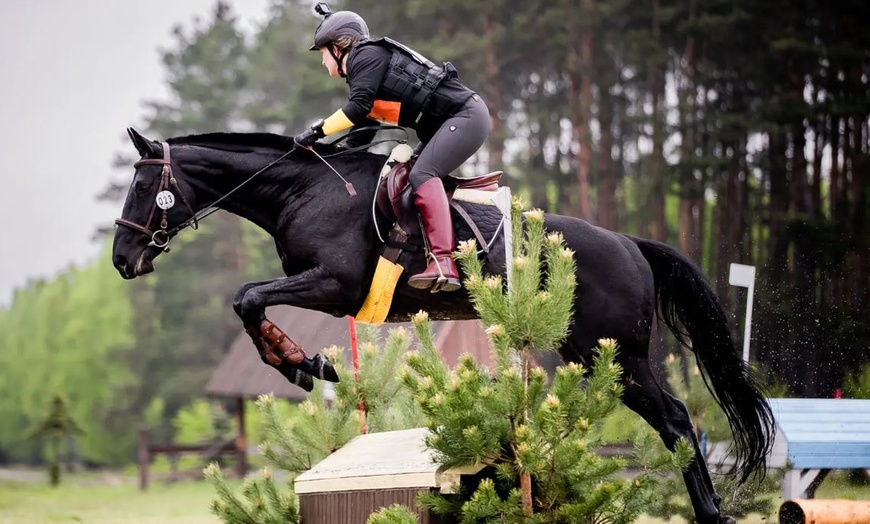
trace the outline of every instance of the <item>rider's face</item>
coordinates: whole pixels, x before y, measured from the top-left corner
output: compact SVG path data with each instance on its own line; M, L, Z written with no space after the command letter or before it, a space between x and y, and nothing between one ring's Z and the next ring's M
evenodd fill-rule
M322 64L327 68L328 72L331 77L339 77L338 65L335 59L330 52L329 48L325 46L320 48L321 54L321 58Z

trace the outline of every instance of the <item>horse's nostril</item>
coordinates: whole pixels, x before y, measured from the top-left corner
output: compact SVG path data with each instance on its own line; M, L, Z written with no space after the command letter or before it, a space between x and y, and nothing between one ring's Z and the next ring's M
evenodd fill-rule
M119 269L123 269L127 267L127 262L126 258L121 255L115 255L114 258L114 263L115 267Z

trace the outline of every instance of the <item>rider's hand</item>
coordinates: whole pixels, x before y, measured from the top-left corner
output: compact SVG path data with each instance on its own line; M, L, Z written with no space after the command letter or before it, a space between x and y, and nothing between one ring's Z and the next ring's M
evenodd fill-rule
M294 137L294 143L300 147L311 147L316 141L325 136L323 129L323 120L321 119L314 123L307 129Z

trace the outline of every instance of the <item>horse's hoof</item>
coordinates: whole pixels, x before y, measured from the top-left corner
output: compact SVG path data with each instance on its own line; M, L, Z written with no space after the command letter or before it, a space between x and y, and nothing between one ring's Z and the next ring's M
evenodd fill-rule
M329 359L318 353L311 358L306 358L299 364L298 368L303 371L317 378L331 382L339 382L339 377L333 365Z
M301 388L307 392L311 392L314 387L314 379L310 374L305 372L300 369L295 368L285 363L280 365L277 369L289 382Z
M327 358L317 354L314 359L322 359L321 368L321 378L330 382L338 383L340 380L338 375L331 361Z
M720 515L718 522L718 524L737 524L737 520L734 518L730 516L724 515Z
M298 370L297 376L297 380L296 385L303 389L304 391L309 392L313 391L314 385L314 380L312 376L307 373Z

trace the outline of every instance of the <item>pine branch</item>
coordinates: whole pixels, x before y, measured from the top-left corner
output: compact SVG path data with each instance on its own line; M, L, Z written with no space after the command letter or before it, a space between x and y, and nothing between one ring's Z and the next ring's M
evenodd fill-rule
M403 381L413 392L427 418L431 434L426 443L444 468L476 463L493 466L498 485L491 478L480 481L459 509L433 494L425 499L427 505L453 515L462 522L631 522L653 498L654 475L664 471L678 471L687 461L685 446L678 446L676 454L640 451L649 469L633 480L622 479L627 459L600 456L596 453L604 419L619 403L623 390L620 380L623 369L616 363L617 341L600 340L591 372L575 362L559 368L550 385L543 369L530 367L531 352L556 348L566 336L572 317L575 283L574 253L564 248L561 235L545 233L543 212L536 210L521 215L521 203L513 202L514 236L511 289L498 277L484 277L472 242L463 243L457 256L467 276L465 283L493 346L495 369L490 371L463 357L453 371L446 369L434 349L427 318L420 314L415 321L422 349L408 356Z

